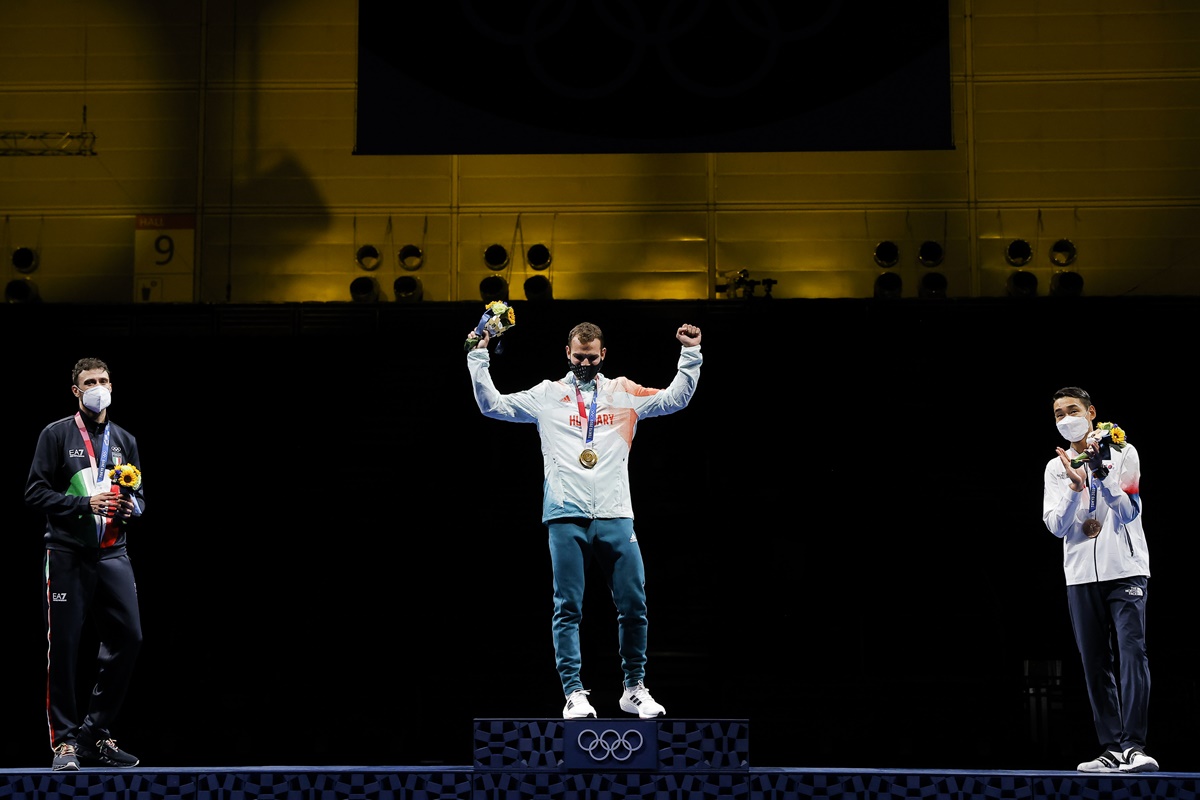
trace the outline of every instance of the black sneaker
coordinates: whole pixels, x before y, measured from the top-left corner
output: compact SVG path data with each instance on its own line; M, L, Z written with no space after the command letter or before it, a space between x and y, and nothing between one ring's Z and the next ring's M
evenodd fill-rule
M75 744L70 742L65 742L54 748L54 757L52 763L52 769L55 771L77 771L80 767Z
M139 764L139 759L131 754L118 748L113 738L97 741L93 747L81 743L75 748L80 761L93 765L122 768L134 767Z

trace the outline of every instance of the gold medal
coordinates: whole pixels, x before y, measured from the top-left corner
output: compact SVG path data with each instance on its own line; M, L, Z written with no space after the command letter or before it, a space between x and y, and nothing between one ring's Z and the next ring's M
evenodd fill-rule
M594 467L598 460L598 454L592 449L588 448L583 450L579 458L579 460L583 467L590 469Z
M1083 524L1083 533L1089 538L1096 538L1099 534L1101 530L1101 524L1098 520L1089 518Z

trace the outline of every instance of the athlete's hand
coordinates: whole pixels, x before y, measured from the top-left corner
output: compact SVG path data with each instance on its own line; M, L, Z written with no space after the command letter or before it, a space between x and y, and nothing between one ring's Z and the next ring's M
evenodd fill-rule
M1082 492L1086 485L1086 475L1083 465L1076 467L1072 466L1070 457L1062 447L1056 448L1057 453L1070 481L1071 489L1076 492Z
M101 516L111 518L116 515L125 518L129 518L134 510L133 499L117 492L105 491L91 496L89 502L91 513Z
M701 332L698 327L690 324L684 324L677 329L676 336L683 346L694 346L700 344L701 338Z
M118 496L118 502L116 510L116 516L122 519L129 519L133 514L135 507L133 498L123 493Z
M465 341L465 348L468 352L471 349L487 349L490 338L489 332L485 329L480 337L473 328L468 334Z

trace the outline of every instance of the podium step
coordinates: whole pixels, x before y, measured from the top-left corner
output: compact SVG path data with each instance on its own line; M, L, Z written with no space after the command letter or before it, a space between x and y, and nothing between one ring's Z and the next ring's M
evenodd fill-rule
M663 719L643 720L631 717L614 719L474 719L474 745L473 766L477 771L560 772L592 771L611 772L636 771L676 772L744 772L750 770L748 720L714 719Z

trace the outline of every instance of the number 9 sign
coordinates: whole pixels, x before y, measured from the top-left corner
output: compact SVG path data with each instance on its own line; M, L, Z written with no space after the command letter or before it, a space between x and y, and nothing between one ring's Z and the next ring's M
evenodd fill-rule
M137 215L135 238L135 301L188 301L192 300L193 263L195 224L194 216L185 214Z

